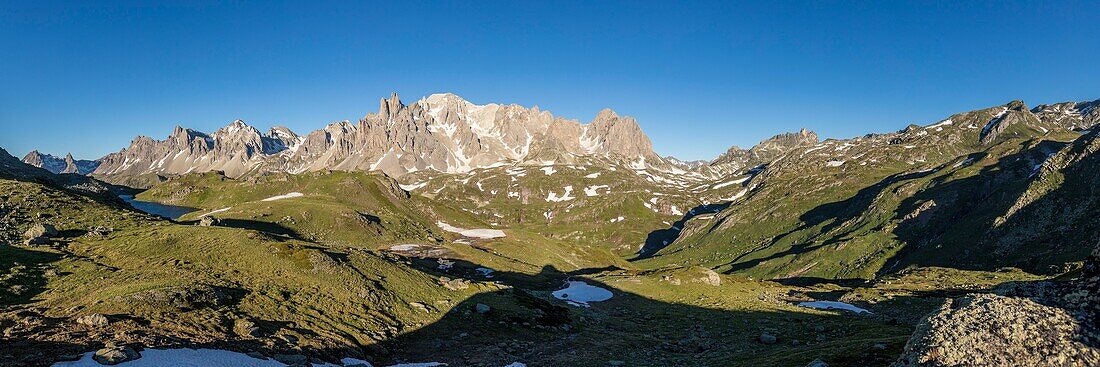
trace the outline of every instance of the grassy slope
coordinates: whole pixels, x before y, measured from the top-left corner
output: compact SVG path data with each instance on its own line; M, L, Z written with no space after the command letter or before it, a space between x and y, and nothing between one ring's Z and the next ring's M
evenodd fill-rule
M870 279L883 272L899 271L907 266L952 266L991 270L999 266L1019 266L1038 272L1042 266L1058 264L1081 254L1062 252L1065 256L1037 256L1031 251L1003 251L995 258L984 256L973 244L983 241L995 222L1027 186L1035 166L1079 134L1058 130L1034 140L1006 136L990 147L976 145L978 123L990 119L988 110L953 116L956 128L939 130L919 128L885 138L870 137L853 141L826 143L815 152L797 152L773 164L752 182L758 186L750 195L714 218L689 222L683 238L639 266L650 267L698 263L724 271L766 278L804 277L837 279L854 278ZM829 167L825 161L846 161L839 167ZM926 203L935 210L921 211Z
M328 246L241 228L203 227L168 222L34 183L0 181L8 191L5 208L17 202L36 202L39 207L20 207L10 214L28 218L49 209L46 219L68 233L53 249L2 246L6 259L17 259L23 266L4 279L4 290L19 283L36 287L20 297L7 297L0 321L26 314L24 305L41 311L43 318L65 320L93 312L105 313L114 321L109 331L75 334L34 327L17 327L10 340L27 352L52 347L57 354L83 352L107 340L135 340L147 346L182 344L270 351L294 348L331 354L355 355L368 351L378 360L390 358L427 358L461 364L470 350L497 350L500 339L532 346L530 350L491 355L493 364L516 357L533 363L567 361L575 365L601 365L614 358L644 365L655 360L670 362L691 358L703 347L708 360L750 364L767 360L790 361L793 366L814 355L840 361L845 353L882 361L886 352L866 352L871 341L891 343L891 352L899 347L909 327L885 325L882 319L861 319L791 307L775 297L786 293L785 286L726 278L721 287L692 283L695 273L614 273L592 276L591 280L617 290L615 300L589 309L565 308L559 300L550 310L566 309L574 329L569 332L512 324L543 312L511 294L506 286L475 281L466 290L448 290L435 279L443 273L399 258L351 246ZM518 249L531 241L546 246L567 246L517 229L505 241L447 245L474 264L498 267L503 284L522 284L544 301L566 274L537 274L538 264L568 264L579 259L546 260L539 257L562 256L557 250ZM234 296L231 301L204 305L197 296L184 306L150 296L180 289L200 292L213 288ZM472 343L463 348L430 354L401 347L440 342L440 336L464 334L486 339L486 345ZM761 345L753 338L763 328L781 335L786 343L796 338L812 342L797 349L803 354L785 355L787 347ZM788 332L806 321L827 325L829 344L809 341L816 335ZM259 339L239 337L231 331L235 319L248 319L260 325ZM473 303L491 304L494 310L487 325L469 322ZM105 237L76 234L91 226L109 226L115 229ZM664 282L675 277L683 278L683 285L670 287ZM393 352L389 354L362 347L374 344ZM696 329L682 327L699 321L709 326ZM755 353L728 360L730 355L751 350ZM284 340L287 334L297 339L293 346ZM590 268L592 264L576 263L574 269ZM666 340L690 340L670 345ZM23 228L12 228L4 233L20 232ZM427 313L412 303L426 305Z
M181 218L187 222L216 209L232 208L214 215L232 225L281 233L330 246L377 249L408 243L447 247L463 257L475 258L485 263L498 265L501 270L536 272L543 266L551 265L563 270L573 270L613 266L627 269L630 265L605 249L543 237L524 228L506 229L506 238L479 242L476 247L458 240L460 236L440 230L436 225L437 220L465 228L492 228L465 211L452 208L432 199L406 193L385 176L365 173L332 172L259 178L248 181L231 180L216 174L191 175L178 178L139 194L139 199L202 208ZM292 192L304 193L302 197L266 202L262 199Z
M15 276L4 276L7 285L29 285L33 288L19 295L4 294L4 304L30 303L47 310L45 316L66 318L93 312L132 317L162 328L159 332L200 342L226 339L232 321L229 315L247 314L249 318L295 327L273 327L265 332L301 333L302 345L324 348L346 348L371 343L417 325L432 321L432 317L410 307L409 302L433 302L446 299L461 300L479 290L451 291L440 286L433 277L363 250L322 247L312 243L278 237L246 229L179 225L34 183L0 180L6 193L4 207L16 209L7 215L40 218L36 220L55 224L66 237L59 239L59 249L0 246L5 259L21 263L20 267L5 268ZM168 304L138 298L151 292L178 289L200 290L213 286L238 296L226 307L205 306L186 312ZM79 233L96 225L115 229L105 237ZM21 233L22 228L12 228L5 233Z
M678 176L676 183L620 165L606 166L590 162L582 162L574 165L503 167L478 170L466 175L439 175L419 174L401 180L426 185L415 192L456 206L487 221L510 228L523 229L572 244L609 249L621 257L629 258L638 252L651 232L669 227L693 207L704 203L710 197L729 196L732 187L705 193L691 192L691 187L700 185L697 178ZM550 201L551 194L561 198L568 186L572 186L571 200ZM591 189L595 196L586 195L585 188Z

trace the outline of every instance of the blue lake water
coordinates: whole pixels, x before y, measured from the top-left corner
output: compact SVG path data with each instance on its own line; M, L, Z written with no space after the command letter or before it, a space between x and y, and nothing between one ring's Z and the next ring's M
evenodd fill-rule
M187 213L198 210L194 208L168 205L152 202L137 200L131 195L119 195L120 198L128 203L136 209L143 212L174 220Z

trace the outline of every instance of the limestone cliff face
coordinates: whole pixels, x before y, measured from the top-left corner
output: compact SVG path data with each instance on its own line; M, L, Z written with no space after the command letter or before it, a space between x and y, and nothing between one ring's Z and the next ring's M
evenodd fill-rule
M178 126L164 141L139 136L126 148L101 159L102 164L94 173L102 175L180 174L218 170L233 178L253 172L301 172L323 170L347 170L382 171L393 176L426 170L450 173L468 172L473 169L501 165L551 161L569 163L582 156L596 156L637 167L673 168L653 151L651 142L633 118L620 116L610 110L601 111L591 123L585 124L557 117L536 107L528 108L516 105L476 105L452 94L436 94L407 105L395 94L380 100L378 112L369 114L356 123L338 122L301 136L284 127L275 127L265 134L239 120L209 135Z

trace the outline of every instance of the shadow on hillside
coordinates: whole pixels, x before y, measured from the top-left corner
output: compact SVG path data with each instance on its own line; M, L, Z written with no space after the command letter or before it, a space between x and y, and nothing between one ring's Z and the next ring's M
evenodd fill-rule
M713 214L720 212L730 206L733 202L726 202L715 204L703 204L691 209L679 220L674 223L670 228L657 230L650 232L644 244L635 257L627 261L633 261L645 259L653 256L659 251L678 239L684 227L688 221L700 215Z
M1004 215L1025 196L1030 184L1038 178L1038 166L1065 145L1057 142L1044 141L1021 152L1003 157L994 165L983 167L977 175L949 181L944 176L933 180L926 188L903 200L897 208L894 217L899 223L891 232L905 244L878 273L885 274L910 266L937 266L971 270L994 270L1001 267L1017 267L1033 273L1050 273L1052 269L1043 268L1074 259L1081 260L1088 254L1093 243L1066 244L1067 237L1053 232L1055 228L1042 228L1035 219L1052 220L1062 226L1086 225L1096 229L1094 217L1086 215L1082 223L1069 223L1067 216L1055 212L1039 213L1039 218L1027 216L1026 210L1019 212L1007 223L999 223ZM1094 177L1085 181L1071 174L1061 186L1038 199L1026 207L1052 207L1048 201L1061 195L1067 187L1084 185L1091 188L1100 181ZM1026 227L1034 237L1014 236L1007 230L1013 227ZM1057 206L1062 210L1073 211L1081 208L1069 202ZM1094 195L1075 196L1073 200L1094 201Z
M29 303L33 298L44 291L47 283L47 269L50 263L60 260L62 255L56 253L41 251L36 249L11 246L0 243L0 306L9 306Z
M820 228L819 233L827 233L849 221L857 218L863 214L874 204L875 200L887 189L899 183L927 177L944 167L940 166L930 171L923 171L891 175L871 186L861 189L851 198L841 201L821 205L803 214L800 219L804 224L800 227L792 232L824 225Z
M786 243L794 243L787 249L765 256L743 260L758 255L758 251L747 252L730 262L728 273L742 271L768 261L824 249L868 231L890 231L901 243L901 249L880 268L877 275L889 274L911 265L934 266L972 270L994 270L1000 267L1012 266L1031 271L1043 270L1039 266L1084 258L1091 246L1080 246L1080 251L1050 244L1059 242L1056 237L1042 236L1016 244L1010 248L1020 249L1024 242L1031 244L1036 250L1009 252L998 239L1008 233L995 227L995 221L1017 202L1035 177L1036 166L1065 144L1060 142L1042 141L1020 152L1002 157L995 164L984 167L975 175L954 180L950 174L935 177L919 187L905 187L909 182L916 182L947 169L960 168L985 158L988 152L970 154L959 167L942 165L930 171L892 175L871 186L862 189L849 199L821 205L801 215L802 225L775 238L760 250ZM904 197L896 209L885 213L876 213L880 201L889 204L891 195ZM1029 228L1024 216L1017 215L1005 227ZM893 228L874 227L882 215L889 215L888 222L899 223ZM1096 177L1090 181L1082 179L1079 186L1090 187L1087 182L1100 182ZM903 190L920 189L908 197ZM1049 199L1047 195L1032 206ZM802 237L794 239L788 237L795 235Z
M444 313L438 321L381 343L376 350L385 351L386 355L374 355L375 360L387 363L436 361L456 366L504 366L517 361L535 366L605 366L616 360L631 366L708 365L749 366L759 365L802 366L817 358L822 358L834 365L884 366L895 361L912 328L879 318L848 314L820 315L806 313L733 311L660 301L616 289L604 282L576 276L590 271L562 272L548 265L537 274L494 272L490 280L475 270L478 265L458 260L446 275L483 281L492 280L511 287L502 290L478 294L447 309L431 310ZM554 297L551 292L564 287L567 280L577 280L612 291L611 300L590 303L590 307L576 307ZM762 331L779 336L779 343L768 345L758 341ZM629 282L632 276L623 271L610 278ZM888 346L886 350L873 348L878 342ZM819 324L825 332L815 331ZM663 282L662 287L676 287Z
M819 357L832 365L886 366L895 360L913 327L879 317L844 313L822 313L735 311L656 300L613 288L604 282L576 277L592 271L562 272L548 265L537 274L494 272L491 279L475 270L479 265L457 259L454 267L444 273L434 268L418 269L433 276L443 275L480 281L493 280L505 286L461 300L418 300L426 312L437 315L439 320L376 343L354 348L322 349L306 344L269 343L261 339L230 339L195 343L170 337L149 337L135 342L147 348L206 348L261 352L267 355L284 354L304 354L333 363L344 357L366 358L376 365L404 362L443 362L453 366L504 366L517 361L532 366L605 366L616 360L631 366L699 365L746 366L803 366ZM0 352L0 365L11 366L47 365L63 355L86 353L113 339L109 335L63 341L18 333L3 343L17 347ZM566 280L579 280L611 291L614 297L586 308L570 306L549 293L564 286ZM302 326L267 320L255 320L265 336L278 329L292 329L301 336L322 337ZM40 321L59 329L71 321L36 316ZM764 344L758 340L764 331L779 338L775 344ZM706 290L687 288L686 297L705 297ZM616 272L609 280L631 282L630 274ZM137 331L137 335L157 334L155 322L149 331ZM148 320L137 319L136 323L149 326ZM661 287L677 287L663 282Z
M895 174L887 177L875 184L859 190L856 194L849 198L841 201L824 204L808 211L800 216L801 225L785 233L774 237L769 244L759 248L764 249L777 245L786 238L814 228L820 226L817 230L818 235L808 235L808 238L792 240L793 244L787 249L767 256L742 261L745 257L753 256L757 252L753 251L742 254L729 263L729 267L725 273L730 274L748 269L770 260L811 252L836 243L843 236L839 235L831 236L823 241L813 241L814 237L826 234L847 222L857 218L870 208L878 197L888 188L898 183L922 178L934 173L936 171L922 171L907 173Z
M225 218L218 218L216 226L243 229L257 231L273 235L286 237L307 242L312 242L311 240L302 238L296 231L292 229L273 222L260 221L243 219ZM176 222L184 225L198 225L200 220L191 220L187 221Z

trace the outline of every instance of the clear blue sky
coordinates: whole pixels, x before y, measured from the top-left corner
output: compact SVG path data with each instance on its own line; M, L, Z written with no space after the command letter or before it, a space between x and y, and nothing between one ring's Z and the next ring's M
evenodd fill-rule
M1100 6L1095 2L1032 2L1022 3L933 1L817 2L762 1L758 2L548 2L314 2L188 3L4 1L0 8L0 146L19 156L32 149L93 159L124 147L136 134L164 138L176 124L210 132L239 117L262 129L281 124L303 133L337 120L356 120L378 108L378 99L397 91L407 102L435 92L453 92L474 102L537 105L560 116L588 121L605 106L637 118L659 153L690 159L710 159L732 145L748 146L775 133L807 127L831 138L897 130L909 123L929 123L954 113L1022 99L1029 104L1100 98Z

